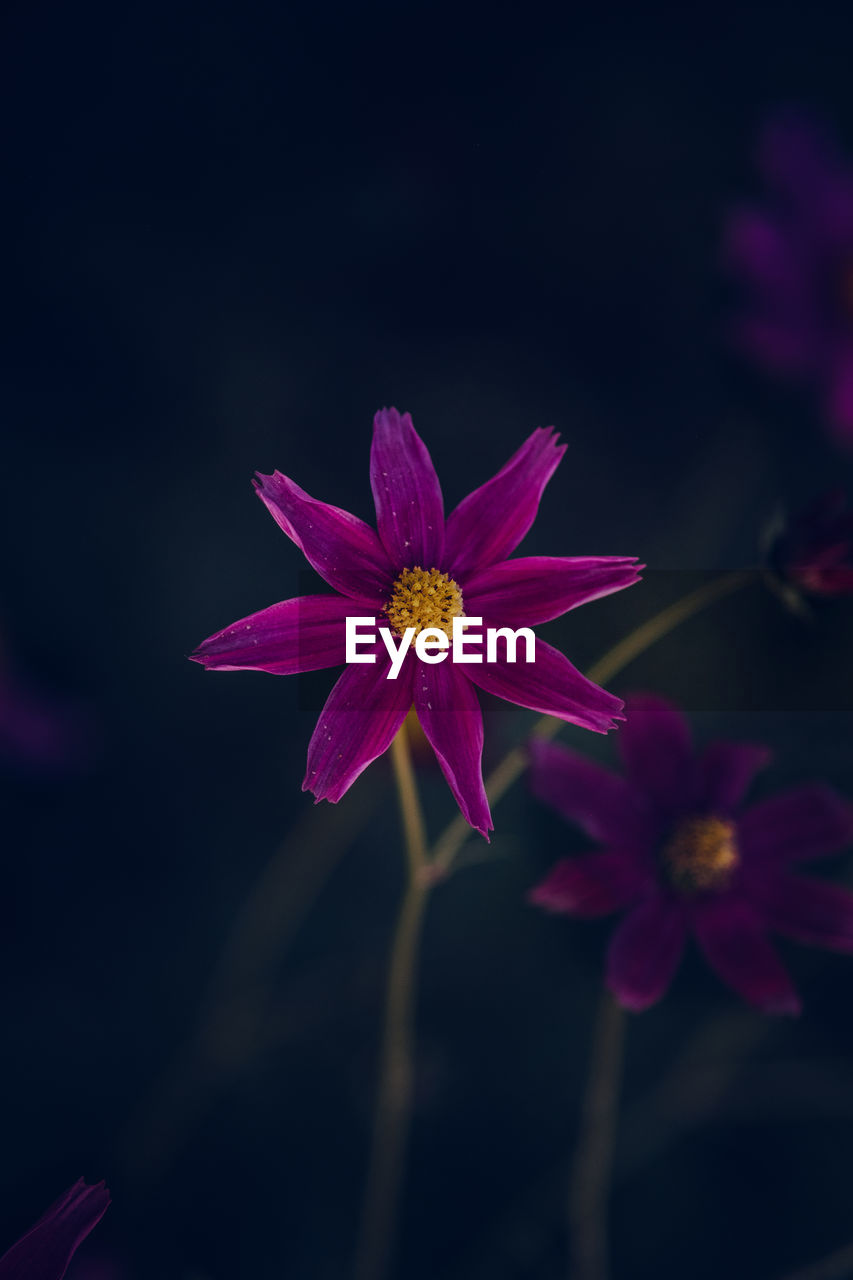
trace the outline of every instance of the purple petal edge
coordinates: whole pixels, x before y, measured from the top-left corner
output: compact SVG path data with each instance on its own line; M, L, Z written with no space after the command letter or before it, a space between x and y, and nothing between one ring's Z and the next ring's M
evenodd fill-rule
M440 485L428 451L415 429L410 414L400 414L395 408L381 409L375 416L370 463L370 480L375 503L379 536L396 571L417 565L425 569L438 568L442 562L444 546L444 509Z
M557 443L559 437L553 428L538 428L495 476L463 499L447 519L445 535L445 561L452 576L484 568L505 559L519 544L534 521L545 486L566 450L566 446Z
M72 1257L81 1243L102 1218L110 1203L110 1196L104 1182L89 1186L80 1178L42 1216L24 1236L20 1238L0 1260L0 1280L27 1280L31 1277L41 1280L62 1280Z
M257 494L279 526L302 551L312 566L331 587L348 597L373 601L381 609L389 598L394 575L388 556L377 534L364 522L347 511L314 499L289 478L276 471L270 475L258 474L254 483Z

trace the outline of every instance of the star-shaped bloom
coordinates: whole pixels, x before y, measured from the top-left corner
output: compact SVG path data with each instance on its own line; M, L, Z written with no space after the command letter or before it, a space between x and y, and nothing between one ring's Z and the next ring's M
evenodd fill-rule
M531 783L535 793L604 847L600 851L561 860L531 893L531 900L550 911L588 917L626 911L610 942L606 981L622 1005L642 1011L663 996L679 963L688 935L693 934L712 969L748 1001L768 1013L798 1013L799 996L767 935L771 932L836 951L853 952L853 893L795 872L796 864L835 853L853 840L853 806L823 783L807 784L741 810L742 800L756 772L769 761L770 751L755 744L715 742L697 756L692 750L688 723L682 714L660 698L629 699L619 741L626 776L620 776L557 744L532 742Z
M800 113L780 113L768 122L759 139L758 164L767 189L766 201L734 210L727 227L726 252L729 265L745 284L746 306L735 331L739 342L753 357L773 372L807 379L819 388L828 424L838 443L853 450L853 167L826 130Z
M376 510L376 531L352 514L316 500L280 472L257 477L256 490L275 520L336 594L306 596L281 602L242 619L207 639L191 657L211 670L253 669L284 675L344 665L346 618L367 617L397 635L434 628L449 636L453 617L482 617L484 627L534 627L586 602L636 582L640 565L630 557L509 557L535 520L543 490L565 451L553 429L537 429L493 478L470 494L445 519L442 493L431 459L410 418L392 408L376 413L369 474ZM517 704L604 733L621 718L622 702L583 677L561 653L537 637L534 662L508 662L502 645L496 661L474 664L421 662L410 646L397 679L387 679L392 660L379 644L375 664L349 663L331 691L310 742L303 790L336 803L365 768L388 748L412 705L466 820L484 835L493 827L482 778L483 721L475 686Z
M88 1187L81 1178L59 1198L34 1225L0 1260L0 1280L62 1280L71 1259L79 1246L101 1219L110 1203L110 1196L103 1182Z

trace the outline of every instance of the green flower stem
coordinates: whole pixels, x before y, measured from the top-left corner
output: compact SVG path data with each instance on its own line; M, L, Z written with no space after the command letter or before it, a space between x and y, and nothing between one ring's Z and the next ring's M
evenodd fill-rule
M429 884L423 873L426 866L426 843L424 823L413 770L407 729L404 723L391 746L392 759L405 835L407 866L407 885L395 928L388 971L380 1077L374 1117L371 1154L364 1199L355 1270L356 1280L380 1280L388 1274L395 1242L396 1224L410 1123L413 1083L413 1012L419 947Z
M589 679L600 684L608 682L644 652L678 626L707 607L755 579L755 570L744 570L724 574L689 593L642 624L614 646L586 672ZM472 831L461 815L457 815L447 826L435 844L429 864L436 878L449 874L460 849ZM527 755L523 748L517 746L509 752L486 779L486 793L493 807L527 768ZM551 740L565 724L559 719L545 714L535 723L531 732L535 736Z
M407 883L394 934L389 965L379 1087L375 1109L371 1152L355 1267L355 1280L384 1280L388 1273L394 1248L397 1212L410 1123L413 1080L413 1010L419 948L427 899L431 886L448 874L471 829L460 815L451 822L429 854L413 768L407 730L403 725L392 743L391 753L405 836ZM575 1167L580 1171L573 1183L572 1208L576 1257L603 1258L606 1245L605 1216L615 1109L620 1070L622 1030L621 1011L609 1000L600 1018L590 1084L584 1109L583 1136ZM753 572L743 571L718 577L660 612L613 647L588 671L589 678L600 683L608 680L679 624L753 579ZM487 779L486 791L493 806L524 771L528 760L522 747L509 752ZM553 738L564 722L545 715L533 727L534 735ZM605 1271L578 1271L583 1280L600 1280ZM608 1071L598 1080L600 1057Z
M571 1280L607 1280L609 1265L607 1217L608 1197L624 1053L625 1015L621 1007L606 989L601 998L595 1026L585 1095L582 1106L580 1132L571 1174L568 1206Z
M853 1274L853 1244L849 1244L843 1248L801 1269L786 1275L783 1280L844 1280Z

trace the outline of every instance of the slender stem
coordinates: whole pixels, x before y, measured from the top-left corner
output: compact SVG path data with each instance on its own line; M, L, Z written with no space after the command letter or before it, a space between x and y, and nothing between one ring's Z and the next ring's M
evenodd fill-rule
M787 1274L783 1280L842 1280L853 1275L853 1244L849 1244L839 1250L795 1272Z
M607 1211L611 1170L623 1060L625 1017L620 1006L608 991L604 991L597 1015L585 1094L582 1109L580 1134L570 1180L569 1209L571 1280L606 1280L609 1273Z
M689 593L642 624L612 648L588 670L587 677L597 683L609 681L655 643L685 621L716 601L732 593L755 578L755 571L745 570L725 574ZM515 747L505 756L486 779L486 793L493 807L527 768L527 755L523 748ZM438 875L446 875L450 870L459 850L472 831L461 815L457 815L447 826L436 843L431 861L432 866ZM560 731L564 721L546 714L537 720L531 732L535 736L550 739Z
M424 823L416 788L406 728L402 727L392 745L392 757L405 835L408 879L394 934L390 959L386 997L380 1080L375 1110L371 1152L355 1266L356 1280L382 1280L388 1273L393 1251L406 1148L410 1124L413 1087L413 1011L419 946L429 885L421 873L426 865L426 844Z
M272 976L342 858L382 801L378 779L366 777L338 806L307 807L262 870L233 921L197 1015L175 1057L134 1111L122 1140L125 1164L133 1177L156 1179L222 1088L245 1068L264 1043L273 996Z
M391 755L404 829L406 852L410 877L417 880L427 861L427 844L424 820L417 791L407 727L404 723L392 742Z
M710 605L755 580L756 570L740 570L721 575L684 596L655 615L614 646L588 670L587 677L596 683L603 683L611 679L660 639L667 635L680 624Z

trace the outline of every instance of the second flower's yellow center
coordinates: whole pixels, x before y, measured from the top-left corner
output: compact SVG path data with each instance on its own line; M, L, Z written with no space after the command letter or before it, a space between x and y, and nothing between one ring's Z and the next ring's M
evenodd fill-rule
M739 861L734 824L713 817L697 817L683 820L663 849L661 856L664 874L674 888L686 894L724 888L728 882Z
M462 593L457 583L446 574L436 569L425 570L416 565L413 569L403 570L394 584L392 595L385 610L389 623L396 634L402 636L408 627L415 627L416 635L426 628L436 628L451 636L453 618L463 614Z

